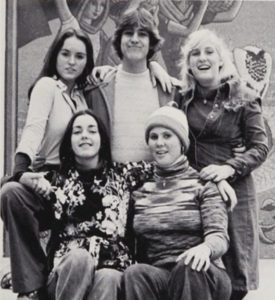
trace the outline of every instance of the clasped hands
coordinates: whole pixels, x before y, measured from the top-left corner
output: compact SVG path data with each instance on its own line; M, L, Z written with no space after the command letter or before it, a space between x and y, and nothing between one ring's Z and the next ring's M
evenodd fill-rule
M216 183L220 193L224 201L227 202L229 201L230 205L231 212L237 203L237 198L234 190L231 186L226 180L227 179L235 174L235 170L229 165L219 165L211 164L203 168L200 172L200 176L203 180L210 181L210 180Z
M54 191L54 189L51 185L49 181L45 179L44 175L46 174L42 172L25 172L21 177L19 181L19 182L28 187L40 195L49 200L50 198L50 193Z

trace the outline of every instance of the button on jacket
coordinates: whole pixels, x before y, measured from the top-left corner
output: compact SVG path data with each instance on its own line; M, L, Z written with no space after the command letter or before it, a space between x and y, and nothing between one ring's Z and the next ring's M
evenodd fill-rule
M196 90L188 92L184 95L177 95L176 100L180 108L186 112L190 130L190 140L191 144L188 155L191 166L198 170L210 164L216 164L220 165L227 164L232 166L236 172L235 180L231 183L237 195L238 203L230 217L229 228L231 243L230 248L226 255L224 260L232 281L233 289L238 290L256 289L258 285L258 249L259 245L258 238L257 222L258 214L255 188L251 172L263 163L268 153L268 144L262 112L260 100L252 98L247 94L242 95L229 80L223 84L212 99L204 99ZM240 144L246 145L246 151L235 158L232 149Z

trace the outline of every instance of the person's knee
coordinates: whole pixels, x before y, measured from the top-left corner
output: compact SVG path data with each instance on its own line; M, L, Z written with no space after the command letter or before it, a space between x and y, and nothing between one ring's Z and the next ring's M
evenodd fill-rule
M192 269L190 265L186 265L184 261L185 260L180 260L173 269L171 273L171 278L174 280L178 280L184 281L187 277L191 282L194 281L195 283L197 276L205 276L205 271L203 271L203 270L199 272L195 270Z
M121 283L122 276L122 272L112 269L105 268L97 271L96 272L95 276L95 280L99 282L106 282L107 285L114 285L120 287Z
M194 272L190 266L185 264L185 262L182 258L176 265L173 270L174 272L178 272L183 273L183 272L189 273L191 272L192 274L192 270Z
M142 277L147 274L147 276L150 272L150 270L151 266L144 264L134 264L136 265L132 265L125 270L124 273L124 277L127 279L137 278Z
M105 269L100 269L95 272L94 278L93 282L92 287L87 297L87 300L110 299L115 299L120 298L122 279L122 273L116 270L107 268L103 268Z
M219 298L223 297L221 298L225 299L229 299L232 292L232 284L230 278L226 272L225 270L220 270L220 274L216 275L219 278L215 281L218 281L217 286L218 284L217 290L219 290L222 294L223 295ZM235 299L234 297L231 299ZM237 296L236 299L238 299Z
M87 263L92 260L93 260L91 254L85 249L77 248L69 251L66 256L67 261L76 264Z
M17 209L21 206L18 205L18 198L17 196L23 192L24 187L20 183L16 182L9 182L3 185L1 192L1 213L2 217L8 208L11 209Z
M70 269L76 269L80 272L86 269L88 269L92 271L95 267L95 262L93 258L89 252L87 250L78 248L79 249L72 249L64 258L65 262L66 260L66 265L70 267Z

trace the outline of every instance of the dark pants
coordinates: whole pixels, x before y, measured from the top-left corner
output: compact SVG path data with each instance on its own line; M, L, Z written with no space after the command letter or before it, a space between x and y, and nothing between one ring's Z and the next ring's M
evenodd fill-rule
M15 182L9 182L2 187L1 198L1 216L5 226L8 231L9 235L10 254L13 291L19 293L26 293L40 288L45 285L48 274L46 256L41 246L39 232L49 228L52 221L52 212L48 201L33 192L19 183Z
M170 271L145 264L139 264L131 266L124 272L124 277L123 281L125 289L125 294L126 300L193 300L226 300L230 299L231 289L231 285L230 280L225 270L219 268L212 264L206 272L203 271L199 272L193 270L188 266L186 266L182 260Z
M241 300L246 296L248 292L244 291L235 291L233 290L231 295L230 300Z
M113 300L118 299L118 294L121 288L121 281L122 273L116 270L110 269L105 269L95 270L96 266L93 258L85 249L74 249L64 256L49 276L47 288L49 297L52 300L74 300L78 299L95 300Z

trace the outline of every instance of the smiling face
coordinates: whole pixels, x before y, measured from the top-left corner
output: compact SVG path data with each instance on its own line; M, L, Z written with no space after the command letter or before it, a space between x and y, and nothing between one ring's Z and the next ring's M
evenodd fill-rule
M178 159L182 153L182 146L180 141L177 135L171 130L167 128L163 127L155 127L151 129L149 134L148 143L149 148L154 160L155 160L160 167L168 167L174 163Z
M75 160L78 164L83 166L84 162L86 166L93 167L97 167L99 160L99 152L101 145L101 138L99 133L98 126L96 120L92 116L88 115L79 115L75 120L73 124L72 130L71 141L71 146L75 156Z
M218 52L216 48L209 42L202 42L193 49L191 51L189 55L189 67L196 81L203 87L211 89L215 88L218 86L220 79L220 68L222 65L222 61Z
M121 50L123 57L123 64L129 63L130 64L134 64L132 63L138 64L147 65L147 57L149 50L149 46L150 42L149 35L147 31L139 27L135 27L133 28L129 28L124 30L122 34L121 41Z
M65 39L64 43L57 56L56 68L59 76L64 82L69 85L73 85L78 77L82 74L87 62L87 54L86 47L83 41L80 40L74 36Z

